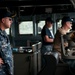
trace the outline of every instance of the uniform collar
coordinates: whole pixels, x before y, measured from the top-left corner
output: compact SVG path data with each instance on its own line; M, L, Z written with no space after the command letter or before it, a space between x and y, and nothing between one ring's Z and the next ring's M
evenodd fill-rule
M3 31L0 27L0 34L4 36L8 36L7 35L6 33L4 29Z

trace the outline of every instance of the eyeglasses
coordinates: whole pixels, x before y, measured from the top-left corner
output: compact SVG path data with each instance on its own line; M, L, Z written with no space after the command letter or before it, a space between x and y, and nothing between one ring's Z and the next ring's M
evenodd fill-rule
M11 18L9 18L9 21L13 21L13 19Z
M10 17L6 17L9 21L13 21L14 20Z

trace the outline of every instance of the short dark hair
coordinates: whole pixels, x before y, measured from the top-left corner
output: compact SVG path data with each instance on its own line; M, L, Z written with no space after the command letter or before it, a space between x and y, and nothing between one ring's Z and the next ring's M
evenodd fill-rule
M62 19L61 25L62 23L62 25L68 21L70 22L74 22L72 20L69 16L64 16Z
M53 23L54 21L50 18L52 17L47 17L45 21L45 23L49 22Z

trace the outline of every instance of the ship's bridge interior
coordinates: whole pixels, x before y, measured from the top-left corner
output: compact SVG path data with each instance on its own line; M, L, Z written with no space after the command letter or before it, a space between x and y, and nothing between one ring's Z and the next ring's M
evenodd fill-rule
M16 13L16 16L13 20L13 25L12 23L11 28L7 29L6 31L9 37L13 52L14 62L14 75L75 75L70 69L69 66L62 61L59 61L59 63L57 66L57 60L52 56L48 56L50 55L45 56L45 58L47 62L46 66L42 69L41 66L41 45L42 47L41 39L42 41L41 35L41 31L43 27L45 24L45 20L47 17L51 17L54 21L53 25L52 30L54 34L55 35L58 28L61 27L61 21L62 17L67 15L71 17L72 18L74 22L73 23L72 30L75 30L75 0L0 0L0 8L8 8L12 13ZM69 57L64 54L64 49L63 44L62 45L62 49L64 58L69 59L69 58L71 59L75 59L75 54L74 55L73 57L71 54L73 52L75 53L75 51L72 51L71 50L70 57ZM63 39L62 37L61 42L63 43Z

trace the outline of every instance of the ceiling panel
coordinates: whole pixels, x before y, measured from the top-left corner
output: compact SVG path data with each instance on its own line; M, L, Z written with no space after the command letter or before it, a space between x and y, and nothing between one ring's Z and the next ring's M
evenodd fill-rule
M18 13L20 10L20 14L23 15L29 15L42 14L54 13L58 13L61 12L59 13L64 12L74 12L75 10L72 2L70 1L72 0L1 0L0 5L0 7L8 7L12 10L10 11L16 11Z

